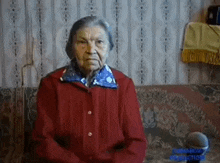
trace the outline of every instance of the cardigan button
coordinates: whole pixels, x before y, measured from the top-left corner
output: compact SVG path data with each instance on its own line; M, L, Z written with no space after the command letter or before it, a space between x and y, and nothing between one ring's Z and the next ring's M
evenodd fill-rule
M88 136L92 136L92 133L90 132L89 131Z
M91 111L87 111L89 112L87 113L91 115L93 113Z

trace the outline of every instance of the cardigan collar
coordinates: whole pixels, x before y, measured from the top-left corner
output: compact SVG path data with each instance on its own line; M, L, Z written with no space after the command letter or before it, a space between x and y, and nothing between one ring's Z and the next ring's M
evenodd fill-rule
M89 84L89 88L90 87L97 86L99 86L107 88L117 89L117 87L118 87L114 76L110 68L107 64L104 65L102 69L97 72L92 79L90 84L86 81L85 77L83 77L79 70L79 69L75 63L71 61L64 72L64 73L60 79L61 81L70 82L79 82L83 84L84 86L88 87Z

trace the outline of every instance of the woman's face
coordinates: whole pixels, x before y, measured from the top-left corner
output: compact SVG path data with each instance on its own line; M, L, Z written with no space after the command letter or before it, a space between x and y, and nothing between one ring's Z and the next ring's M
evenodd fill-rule
M73 47L74 53L76 57L78 65L79 65L80 69L86 73L86 75L100 68L105 64L107 55L108 55L109 50L109 46L108 37L105 31L102 27L98 26L89 26L78 30L75 36L74 35Z

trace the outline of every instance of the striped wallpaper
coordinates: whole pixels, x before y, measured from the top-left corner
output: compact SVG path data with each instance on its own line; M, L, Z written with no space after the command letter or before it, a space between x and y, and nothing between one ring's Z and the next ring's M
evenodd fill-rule
M180 57L183 41L184 32L186 24L191 21L204 21L204 17L207 7L214 2L210 0L0 0L0 25L1 29L0 46L0 87L19 87L24 86L33 87L37 87L41 78L51 71L66 65L70 61L65 52L65 46L72 24L79 18L89 15L99 15L105 17L112 27L114 35L114 40L115 46L109 55L107 62L111 67L118 69L133 79L135 85L166 85L170 84L177 85L186 84L215 83L217 81L210 78L210 68L202 64L186 64L182 62Z

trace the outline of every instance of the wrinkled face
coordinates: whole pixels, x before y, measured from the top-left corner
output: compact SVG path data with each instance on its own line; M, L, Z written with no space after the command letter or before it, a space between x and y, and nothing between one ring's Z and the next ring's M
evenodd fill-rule
M74 53L76 57L77 61L78 64L81 70L86 74L88 74L100 68L105 64L107 55L108 55L109 51L109 46L108 37L105 31L102 27L98 26L89 26L78 30L75 36L74 35L73 47Z

